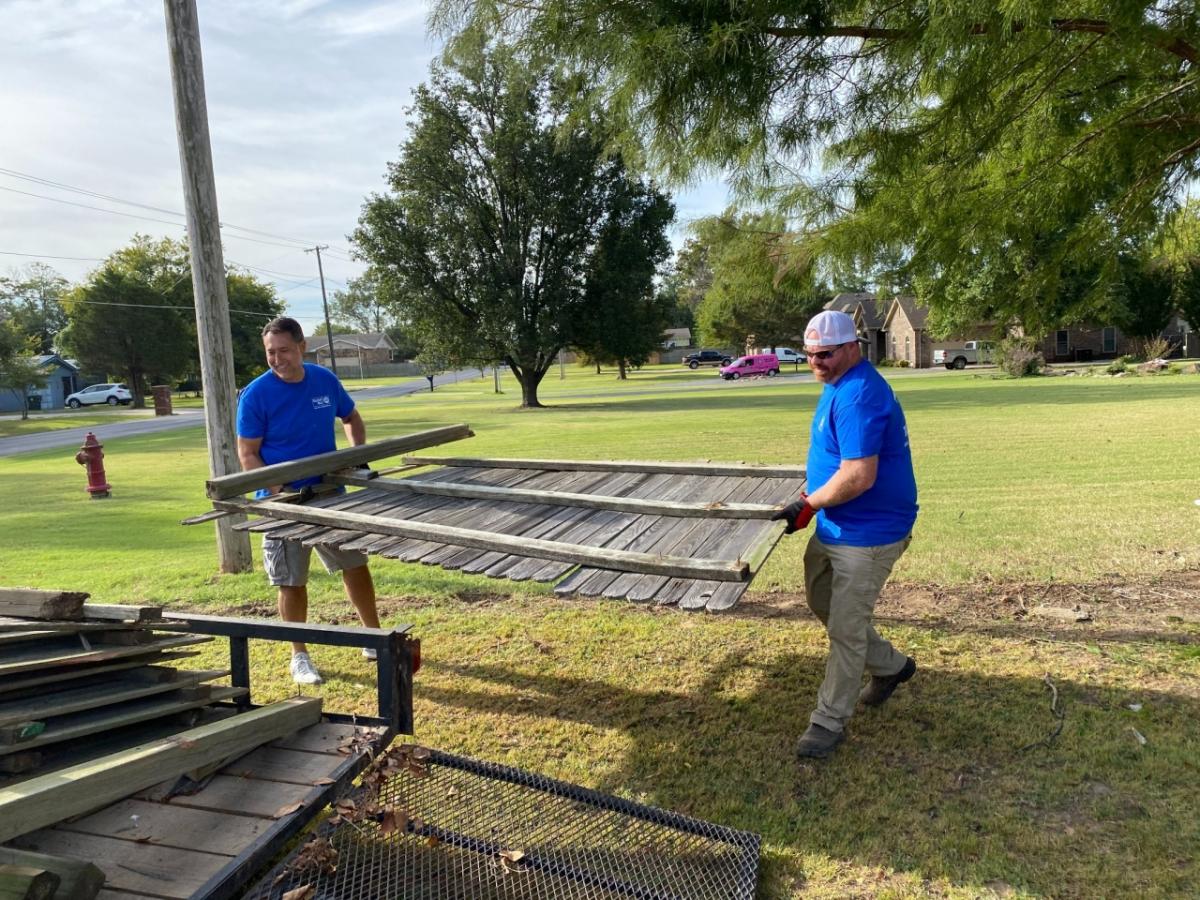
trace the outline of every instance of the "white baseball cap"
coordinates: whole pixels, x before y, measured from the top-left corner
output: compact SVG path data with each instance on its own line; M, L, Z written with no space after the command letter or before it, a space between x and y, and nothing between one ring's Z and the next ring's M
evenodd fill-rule
M855 342L859 339L851 316L844 312L835 310L824 310L812 318L808 323L804 332L804 342L806 346L832 346Z

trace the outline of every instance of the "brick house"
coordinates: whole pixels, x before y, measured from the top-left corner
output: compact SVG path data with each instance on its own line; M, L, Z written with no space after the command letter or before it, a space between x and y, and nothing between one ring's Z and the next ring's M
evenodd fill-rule
M386 334L367 333L365 334L334 334L333 339L333 346L337 361L358 365L373 365L393 362L396 348L394 344ZM329 368L330 362L329 340L323 335L310 337L308 341L308 350L305 355L306 360Z
M885 357L899 361L906 360L913 368L926 368L932 366L933 343L927 332L928 308L918 304L915 297L902 295L893 298L882 321L881 330L885 337Z

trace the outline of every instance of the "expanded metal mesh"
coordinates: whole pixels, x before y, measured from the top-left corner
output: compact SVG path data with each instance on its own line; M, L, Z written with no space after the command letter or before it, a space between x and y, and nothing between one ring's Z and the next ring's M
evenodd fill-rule
M293 890L305 898L459 900L637 898L641 900L726 900L754 897L760 837L635 803L515 769L430 750L421 767L396 773L380 785L377 797L360 791L357 802L370 803L371 815L323 825L314 839L298 848L249 894L256 900L276 900Z

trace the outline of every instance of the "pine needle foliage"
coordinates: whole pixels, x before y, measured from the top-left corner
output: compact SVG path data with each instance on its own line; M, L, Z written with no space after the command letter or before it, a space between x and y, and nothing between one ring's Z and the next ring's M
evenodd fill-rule
M1149 242L1200 172L1199 27L1196 4L1187 0L967 0L904 2L889 0L548 0L535 4L497 0L441 0L433 24L449 34L506 33L559 58L593 84L592 100L623 121L627 140L641 144L662 172L678 182L715 169L727 170L744 194L777 204L812 241L811 251L847 260L891 252L903 256L920 295L949 321L1016 319L1032 334L1108 308L1122 258Z

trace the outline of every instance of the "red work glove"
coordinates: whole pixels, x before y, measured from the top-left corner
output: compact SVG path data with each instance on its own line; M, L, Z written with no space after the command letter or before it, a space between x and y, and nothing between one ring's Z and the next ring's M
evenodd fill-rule
M784 520L788 523L783 534L788 535L807 526L816 513L816 509L809 504L806 492L801 492L799 498L778 511L771 517L771 521Z

